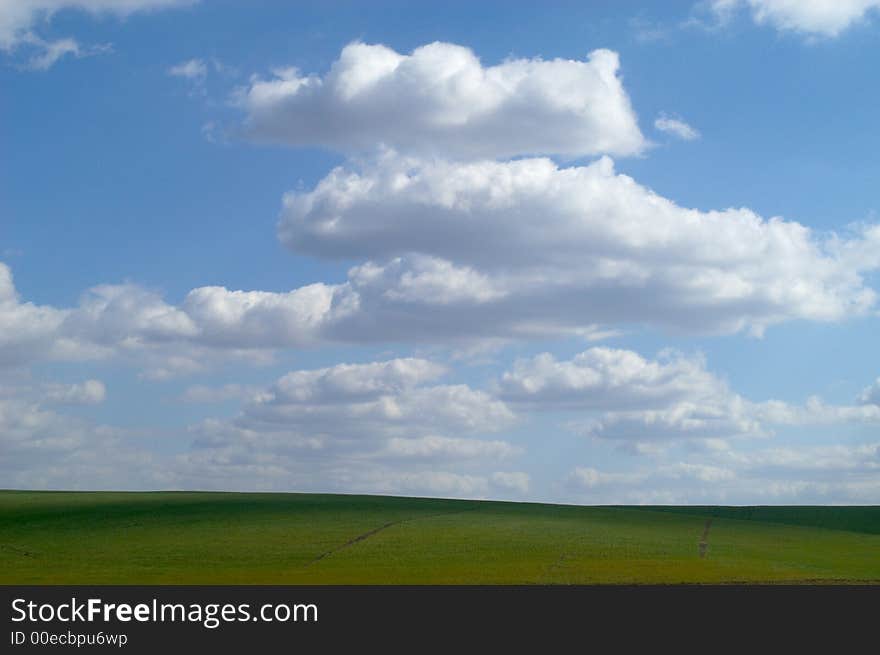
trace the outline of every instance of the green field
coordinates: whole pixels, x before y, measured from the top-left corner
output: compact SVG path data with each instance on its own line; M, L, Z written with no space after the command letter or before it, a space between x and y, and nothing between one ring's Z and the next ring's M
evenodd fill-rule
M0 491L0 584L416 584L760 583L880 583L880 507L595 507L342 495L199 493L92 493ZM703 558L699 548L711 516Z

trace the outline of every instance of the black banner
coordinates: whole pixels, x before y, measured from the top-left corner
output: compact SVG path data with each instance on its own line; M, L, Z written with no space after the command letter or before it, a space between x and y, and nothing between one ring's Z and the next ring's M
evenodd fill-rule
M445 647L459 651L537 648L539 653L556 650L601 651L663 646L686 651L715 649L735 645L759 652L772 645L788 653L793 645L826 646L837 651L848 645L865 645L876 649L877 609L880 605L880 587L786 586L409 587L108 586L104 587L74 586L0 587L5 629L0 653L32 652L45 649L95 652L293 652L301 648L329 652L353 647L364 652L417 652Z

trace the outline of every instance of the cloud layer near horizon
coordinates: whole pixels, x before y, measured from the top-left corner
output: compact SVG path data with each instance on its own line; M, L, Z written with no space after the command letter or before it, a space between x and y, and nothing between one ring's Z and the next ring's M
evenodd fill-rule
M800 493L820 502L853 502L877 492L880 451L874 443L819 445L796 447L774 445L767 439L779 425L851 426L880 424L880 406L870 400L871 386L861 395L861 404L837 406L812 398L802 405L744 399L707 368L703 359L667 352L652 360L629 350L594 347L564 361L545 354L518 361L485 390L440 381L450 373L447 367L426 359L406 358L291 371L266 388L247 391L234 417L208 419L192 425L174 440L191 442L185 449L163 454L145 449L151 438L59 413L55 406L103 401L103 385L96 379L66 386L0 387L0 445L5 453L0 472L10 484L54 488L183 488L341 491L516 498L532 489L526 460L564 437L561 431L524 446L499 436L545 412L591 417L590 430L569 421L564 428L639 455L628 469L615 471L582 462L561 483L561 499L594 502L722 502L731 498L788 503ZM757 440L759 447L742 450L733 440ZM203 389L203 402L226 401L224 394L212 395ZM683 459L681 447L691 450Z

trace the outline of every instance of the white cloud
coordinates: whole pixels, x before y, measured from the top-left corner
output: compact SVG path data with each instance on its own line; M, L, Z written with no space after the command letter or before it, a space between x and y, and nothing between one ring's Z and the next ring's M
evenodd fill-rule
M880 423L880 407L873 405L829 405L814 396L801 406L773 400L758 402L748 400L731 390L725 382L708 371L702 358L690 358L674 353L663 353L660 360L649 360L632 351L596 347L579 354L569 361L558 361L547 353L514 362L513 370L503 373L496 386L500 397L512 405L535 410L562 410L588 413L588 419L577 418L569 422L569 428L588 437L616 441L637 452L650 452L657 442L697 441L708 446L728 438L772 436L774 426L808 426Z
M537 408L616 409L662 407L674 402L727 393L726 386L705 369L705 361L701 358L689 358L671 353L664 354L662 360L648 360L633 351L600 347L594 347L576 355L571 361L559 361L547 352L531 358L516 360L511 371L503 373L498 384L500 396L507 401L523 403Z
M566 60L512 59L485 68L470 49L453 44L437 42L417 48L407 56L385 46L353 43L344 48L325 76L303 75L296 69L277 70L271 79L253 78L249 86L239 91L238 102L247 113L245 130L253 139L297 145L320 145L346 152L371 151L380 144L406 152L466 158L500 158L523 154L557 154L574 157L602 153L626 155L639 153L647 146L618 75L618 54L607 50L594 50L585 61Z
M689 141L698 139L700 136L700 132L679 118L675 118L662 114L654 122L655 128L683 140Z
M859 396L859 401L864 404L871 404L880 406L880 377L875 382L864 389Z
M386 309L406 325L406 307L430 305L439 325L503 325L507 333L557 331L611 323L647 323L700 332L762 331L769 325L791 319L834 321L869 312L877 296L860 275L880 266L876 248L880 232L871 226L848 238L819 236L798 222L763 218L745 208L706 212L681 207L616 172L607 157L586 166L560 168L547 158L456 164L437 160L425 161L388 154L356 171L337 167L311 191L286 194L279 226L279 238L296 253L325 257L371 259L371 263L352 270L351 286L358 292L360 312L351 318L354 323L367 312L375 323ZM445 318L453 300L468 307L457 311L458 322ZM416 300L415 288L432 291ZM360 333L370 332L361 322Z
M264 363L270 360L273 349L308 345L320 338L323 324L346 310L344 301L332 308L335 288L324 285L310 285L285 293L230 291L220 287L201 287L190 292L179 307L168 304L155 292L133 285L100 285L87 291L76 307L65 309L22 302L15 289L9 268L0 262L0 368L24 365L37 360L72 361L118 359L144 367L149 377L161 378L202 370L211 363L227 359Z
M586 466L575 467L562 481L570 499L582 502L624 504L660 504L857 504L876 503L880 493L880 443L852 444L770 448L747 452L724 450L711 452L699 461L654 461L651 466L612 471Z
M512 423L513 415L503 402L496 400L484 392L471 389L465 385L420 386L416 383L427 378L415 378L434 366L425 360L403 359L380 363L351 365L341 364L325 369L295 372L283 377L264 395L244 407L235 425L251 429L270 431L292 427L300 431L323 435L337 435L346 440L368 439L375 436L390 437L430 436L441 430L457 433L494 432Z
M212 478L228 485L230 479L253 485L258 478L263 488L341 490L349 492L418 493L483 496L489 488L487 466L521 456L523 450L502 440L470 437L499 431L512 424L515 417L505 404L484 392L461 385L430 384L446 372L444 367L423 359L408 358L362 364L341 364L323 369L293 371L244 403L239 414L231 420L211 419L193 427L193 450L178 459L176 470L189 481L198 480L213 488ZM455 472L443 468L455 464Z
M389 440L385 452L389 457L412 458L430 458L469 459L480 457L502 459L521 454L522 450L503 441L495 440L489 441L436 436L427 436L418 438L393 438Z
M494 472L490 477L490 483L499 490L505 492L514 492L518 494L524 495L529 492L530 484L530 477L528 473L522 472Z
M28 67L37 70L46 70L65 55L70 54L78 57L107 50L108 46L81 46L74 38L66 37L52 41L46 40L36 31L46 22L50 21L56 13L67 10L85 11L95 16L109 15L122 18L137 12L177 7L193 4L199 0L3 0L0 4L0 50L9 53L22 48L34 52L28 61Z
M43 71L49 69L55 63L66 55L71 55L75 57L80 57L83 51L78 42L71 38L65 38L49 42L31 34L23 38L22 42L32 45L37 47L38 53L32 56L28 61L27 67L33 70Z
M755 415L761 420L779 425L823 425L849 423L869 423L880 422L880 407L874 404L838 405L828 405L820 397L812 396L800 407L777 401L767 401L756 407Z
M520 452L508 444L498 441L474 441L443 436L444 432L458 435L495 432L511 424L515 417L504 403L483 392L464 385L425 385L444 373L444 367L423 359L407 358L361 364L340 364L327 368L291 372L245 403L240 414L230 422L209 421L197 428L198 442L204 445L228 444L240 437L259 439L261 435L280 444L288 440L310 448L393 457L506 457Z
M747 6L754 21L760 25L769 25L781 31L793 32L816 37L837 37L845 30L865 20L870 13L880 8L880 0L716 0L709 6L722 21L728 19L736 9Z
M196 404L205 404L220 403L232 400L244 401L259 396L262 390L257 387L231 383L218 387L212 387L204 385L193 385L184 390L180 397L181 402Z
M7 488L50 489L115 489L163 488L167 479L164 475L168 469L159 462L162 458L133 446L137 435L57 412L32 397L63 389L63 385L47 384L41 390L19 389L17 394L7 395L0 394L0 458L0 486ZM93 389L85 392L85 397L53 399L49 398L46 402L91 402L94 398L94 384Z
M617 440L634 444L638 452L640 444L661 441L699 440L747 437L764 437L772 434L753 414L753 407L736 394L730 394L725 396L702 398L692 401L682 401L661 409L634 410L604 413L601 418L579 423L572 422L570 428L592 438Z
M870 313L877 297L862 276L880 267L880 225L859 226L848 235L818 235L798 222L763 218L744 208L704 212L679 206L615 172L607 158L585 166L562 168L546 159L454 164L440 160L425 162L389 153L358 171L336 168L311 191L286 194L279 229L280 238L297 253L363 261L350 269L348 281L335 285L316 283L281 293L201 287L191 290L179 305L168 304L158 293L133 285L100 285L87 291L75 308L38 306L18 298L8 266L0 266L0 365L15 366L39 359L70 360L116 358L142 365L151 378L194 372L222 359L268 361L275 350L333 343L407 342L451 345L565 335L593 339L609 334L609 328L638 323L700 333L761 332L769 326L788 320L838 321Z
M38 306L18 298L8 266L0 266L0 366L15 366L38 360L119 359L143 367L148 378L193 373L221 360L268 362L276 350L339 343L407 342L458 346L565 335L597 340L628 324L652 325L695 333L729 333L745 330L757 335L772 324L795 319L835 321L868 314L876 305L876 292L865 284L863 275L880 267L880 226L858 226L849 236L817 235L798 223L777 218L766 220L745 209L705 212L679 207L613 170L610 160L562 170L546 159L460 164L415 161L392 156L358 173L337 169L309 192L287 195L279 229L282 240L300 254L362 259L367 261L351 268L346 283L308 285L285 292L230 290L219 286L193 288L178 306L167 303L158 293L132 284L100 285L88 290L75 308Z
M592 467L577 467L566 477L566 482L571 486L589 489L616 484L630 485L641 480L644 476L641 474L635 474L604 472Z
M106 397L106 389L104 384L98 380L91 379L83 382L66 385L58 384L48 385L45 390L45 398L47 402L59 404L81 404L92 405L102 403Z
M400 473L388 475L383 481L378 483L376 489L386 493L417 493L445 497L483 498L489 489L487 479L483 476L466 475L442 471L427 471L418 473Z
M203 82L207 75L207 65L203 60L195 58L180 63L169 68L168 72L170 76L180 77L197 82Z
M36 306L31 303L21 302L15 289L11 272L8 266L0 262L0 367L21 365L45 354L47 346L51 346L64 319L65 312L49 307Z

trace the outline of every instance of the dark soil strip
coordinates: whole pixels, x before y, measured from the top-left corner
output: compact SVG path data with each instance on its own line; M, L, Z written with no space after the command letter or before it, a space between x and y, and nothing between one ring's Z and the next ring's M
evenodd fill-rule
M339 546L323 553L308 562L305 566L308 567L340 551L366 539L392 526L414 521L443 516L459 514L469 511L475 511L472 509L453 512L447 512L422 516L413 517L389 522L364 533L356 536Z
M705 559L708 549L708 538L710 529L712 522L712 518L708 518L705 523L704 528L701 539L698 546L699 548L699 555L701 559Z

